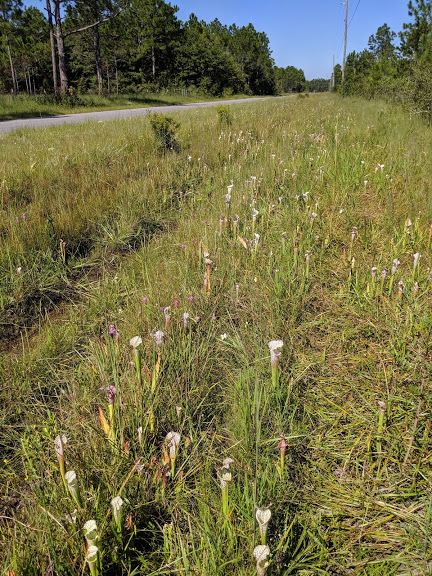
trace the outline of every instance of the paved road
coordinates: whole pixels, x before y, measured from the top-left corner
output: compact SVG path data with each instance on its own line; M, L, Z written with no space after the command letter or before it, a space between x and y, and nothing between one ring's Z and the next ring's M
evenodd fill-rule
M54 126L64 124L81 123L91 121L103 121L115 119L121 119L149 114L154 112L165 113L189 108L208 107L216 106L224 104L232 104L249 102L253 102L257 100L255 97L250 99L243 99L196 103L190 104L128 109L94 112L47 117L4 121L0 121L0 134L5 133L24 128L37 128Z

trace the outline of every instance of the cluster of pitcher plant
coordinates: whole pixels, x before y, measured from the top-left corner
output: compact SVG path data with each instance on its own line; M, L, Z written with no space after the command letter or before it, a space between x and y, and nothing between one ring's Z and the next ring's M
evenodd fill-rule
M76 507L66 518L76 523L77 511L85 511L85 506L75 471L66 469L66 449L68 441L65 435L59 435L53 440L59 464L60 475L64 488ZM178 431L172 430L166 435L162 445L160 465L155 464L155 480L160 486L163 497L167 480L176 478L176 463L182 438ZM101 547L101 537L95 519L88 519L82 529L86 544L85 557L91 576L99 576L103 575L102 564L103 551ZM256 561L257 575L264 575L269 563L270 549L267 543L267 533L271 515L270 507L256 507L255 516L258 526L261 543L253 549L253 556ZM233 478L234 459L227 457L222 461L222 466L215 470L221 490L221 515L226 526L231 526L233 511L230 501L229 486ZM101 408L99 414L101 426L109 441L114 444L116 440L116 425L113 407L116 396L116 389L113 385L102 388L106 391L108 406L108 419ZM121 539L123 531L123 522L122 509L124 502L119 492L111 501L112 516L112 529L117 538ZM269 342L273 387L279 383L279 364L283 342L279 340ZM156 363L154 376L149 384L153 395L156 388L159 371L161 350L164 334L161 330L151 334L156 346ZM142 367L139 349L143 340L137 335L129 341L133 351L135 367L138 381L146 384L141 374ZM284 466L285 454L288 443L283 435L278 445L280 456L280 463L275 463L280 477L284 475ZM143 443L143 427L137 429L137 440L141 447ZM133 468L138 470L141 466L137 461ZM178 480L182 481L184 474L180 471ZM181 407L176 407L179 417L182 411ZM187 437L186 442L191 442Z
M139 387L146 392L146 411L142 414L145 420L137 430L138 442L141 448L145 440L143 429L148 430L153 434L157 433L153 405L159 382L164 344L172 329L172 319L171 307L162 308L165 322L164 330L154 330L150 335L153 352L153 368L143 371L142 351L143 339L138 335L130 339L133 365ZM410 278L405 281L398 280L399 260L396 256L391 265L380 268L374 265L364 293L371 296L392 296L397 288L396 296L400 297L405 293L409 283L412 296L415 298L421 289L420 265L421 253L414 252ZM251 219L246 229L252 232L248 239L239 234L239 216L231 217L233 184L231 183L225 196L226 215L222 215L219 222L219 235L227 232L234 243L238 242L251 257L253 263L260 241L260 235L257 231L260 214L253 202L251 206ZM167 482L183 481L183 470L176 475L176 462L182 442L180 431L172 430L166 435L162 444L160 464L154 463L155 479L164 495ZM255 518L259 528L260 542L253 551L258 576L263 576L270 563L271 551L267 543L267 533L271 515L270 507L256 507ZM65 449L68 441L63 434L55 437L55 445L63 486L77 508L83 510L83 501L75 471L66 469ZM91 575L96 576L102 574L102 554L100 537L95 520L87 520L82 530L87 543L85 556ZM234 459L226 457L216 472L221 491L221 517L228 528L232 524L233 510L230 500L230 484L233 478ZM112 384L100 388L106 392L107 402L107 416L103 408L99 407L100 424L109 442L115 444L117 426L115 404L117 392L116 386ZM358 284L355 255L359 232L358 227L354 226L342 256L343 261L348 265L350 286ZM212 293L212 272L214 265L207 247L201 240L199 250L199 265L203 274L202 291L205 298ZM271 386L275 393L280 387L280 370L279 366L283 345L283 340L271 340L269 344L271 371ZM124 503L119 493L111 501L113 530L117 537L122 537L122 507ZM415 238L421 233L417 221L414 225L407 219L402 238L394 248L406 252L407 243L413 244ZM281 435L278 445L280 460L273 463L281 480L285 472L285 455L289 444L285 435ZM385 424L386 404L379 401L376 451L379 455L382 451L381 438ZM303 244L303 233L300 227L296 226L293 233L293 260L295 270L299 265L299 246ZM311 230L319 214L307 204L308 192L296 195L296 203L306 206L309 217ZM305 249L304 265L305 279L309 280L312 251ZM186 310L181 317L181 329L187 332L191 316ZM109 336L116 344L119 340L119 332L112 323L108 331ZM282 236L282 252L285 257L288 242L286 232ZM239 303L239 284L235 284L235 301ZM170 529L164 527L164 541L169 539ZM429 248L432 241L432 226L429 231ZM275 279L279 281L279 269L275 269ZM176 409L179 418L182 410L178 405ZM268 214L268 219L274 207L270 204ZM432 280L432 274L428 269L428 281ZM222 334L221 341L226 340L227 334Z
M389 297L394 296L400 300L404 296L414 300L422 293L422 281L424 286L432 281L432 271L428 269L422 274L420 267L421 253L412 251L410 256L412 260L411 271L407 277L401 279L399 275L401 261L396 257L386 265L379 267L375 265L370 268L370 276L366 280L366 284L363 294L372 297L385 296ZM405 224L402 236L396 244L392 241L393 252L398 250L402 253L406 253L407 243L413 246L422 233L417 219L414 225L408 217ZM359 288L359 278L356 270L355 243L358 237L358 227L354 226L351 232L348 255L344 249L342 257L349 267L349 284ZM428 231L428 247L430 247L432 239L432 223Z

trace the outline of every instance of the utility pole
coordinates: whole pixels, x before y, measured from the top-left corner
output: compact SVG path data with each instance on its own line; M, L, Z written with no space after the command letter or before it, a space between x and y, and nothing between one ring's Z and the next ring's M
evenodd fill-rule
M332 84L331 88L334 89L335 87L335 57L333 53L333 60L332 77Z
M348 18L348 0L345 0L345 25L344 46L343 62L342 71L342 85L344 82L345 72L346 56L347 38Z

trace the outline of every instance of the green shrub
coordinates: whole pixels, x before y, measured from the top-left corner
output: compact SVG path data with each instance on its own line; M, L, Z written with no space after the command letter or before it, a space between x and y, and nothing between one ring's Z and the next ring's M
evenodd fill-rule
M405 95L406 101L411 110L421 116L430 123L432 118L432 74L430 66L420 63L413 67L412 74L409 78L406 84Z
M180 150L180 146L177 134L180 124L171 117L156 113L151 115L150 119L150 123L159 146L160 151L172 150L177 152Z
M229 106L227 105L219 105L216 109L218 116L219 123L222 125L231 126L232 124L233 118L231 110Z

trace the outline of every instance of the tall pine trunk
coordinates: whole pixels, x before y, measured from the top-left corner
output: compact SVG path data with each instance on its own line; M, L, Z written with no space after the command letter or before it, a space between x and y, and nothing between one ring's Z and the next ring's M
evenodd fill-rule
M152 76L153 82L155 81L156 77L156 59L154 46L151 47L152 66Z
M26 68L24 68L24 76L26 85L26 89L27 95L30 95L31 93L31 88L29 84L28 72Z
M56 36L57 42L58 56L60 79L60 89L62 93L66 93L69 87L66 66L64 40L62 31L60 9L60 0L54 0L54 10L56 29Z
M54 32L53 21L52 17L51 4L50 0L46 0L46 7L48 19L49 31L50 36L51 56L52 63L53 85L54 92L57 96L58 90L58 76L56 55L55 42Z
M114 55L115 69L116 88L116 94L118 97L119 93L119 79L118 70L117 59L116 55Z
M5 35L5 39L7 47L8 53L11 72L13 89L13 95L16 96L18 90L17 85L17 81L15 69L13 61L11 49L8 34L7 36L7 32Z
M100 49L100 41L99 26L97 25L93 27L93 40L96 68L98 84L98 88L99 96L102 92L103 88L103 84L102 63Z

